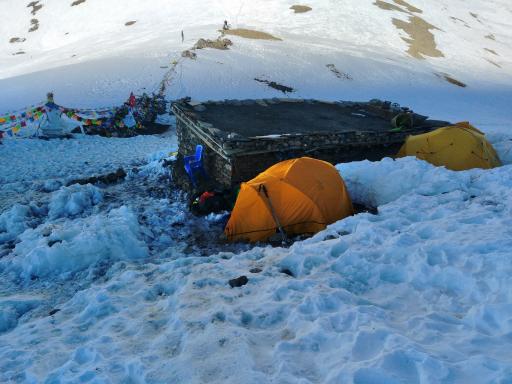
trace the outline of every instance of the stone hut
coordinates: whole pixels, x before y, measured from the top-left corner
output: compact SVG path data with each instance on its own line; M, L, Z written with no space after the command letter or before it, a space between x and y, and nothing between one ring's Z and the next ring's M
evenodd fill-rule
M408 135L426 132L449 122L430 120L396 104L374 100L367 102L329 102L313 100L293 99L227 100L219 101L195 102L187 98L173 103L172 108L177 120L177 132L179 143L178 168L182 168L180 161L184 156L194 154L196 145L201 143L205 149L204 166L210 180L218 187L229 188L238 183L249 180L275 163L288 159L303 156L318 158L334 164L365 159L379 160L387 156L394 156ZM405 112L410 120L408 126L398 131L394 130L391 122L394 117ZM177 178L177 183L182 187L189 189L187 176Z

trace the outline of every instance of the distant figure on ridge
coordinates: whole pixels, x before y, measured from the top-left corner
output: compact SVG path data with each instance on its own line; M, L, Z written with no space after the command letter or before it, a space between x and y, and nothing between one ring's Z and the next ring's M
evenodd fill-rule
M227 20L224 21L223 30L229 30L230 28L230 27Z
M182 29L181 33L182 43L184 42L184 32Z

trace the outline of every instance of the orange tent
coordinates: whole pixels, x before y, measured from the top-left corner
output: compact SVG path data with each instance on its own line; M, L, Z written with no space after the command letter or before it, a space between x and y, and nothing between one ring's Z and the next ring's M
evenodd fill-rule
M326 228L330 224L353 214L353 207L344 183L336 169L330 163L306 157L281 162L271 167L247 183L243 183L230 219L225 229L225 233L229 241L247 241L254 242L266 240L282 228L287 235L294 235L306 233L315 233Z

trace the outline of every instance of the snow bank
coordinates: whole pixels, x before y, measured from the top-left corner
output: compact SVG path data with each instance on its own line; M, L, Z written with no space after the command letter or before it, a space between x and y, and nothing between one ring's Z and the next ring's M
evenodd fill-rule
M142 166L137 169L137 176L141 176L147 178L151 180L156 180L162 177L170 177L170 172L169 168L162 165L165 160L170 161L174 159L174 157L170 155L172 149L170 146L169 150L156 152L150 155L146 159L146 163ZM133 177L134 172L130 172L128 177Z
M497 152L499 157L503 164L512 164L512 140L511 135L508 131L507 133L502 133L490 134L486 135L488 139L493 145Z
M31 310L40 305L40 300L33 297L19 297L15 296L7 299L4 298L0 299L0 334L16 327L19 318Z
M416 193L422 195L436 195L453 191L462 188L470 182L471 172L458 172L450 171L440 167L436 167L424 161L418 160L412 157L396 159L386 158L378 162L365 161L339 164L336 167L346 184L352 199L356 202L371 206L377 206L391 202L406 194Z
M124 206L104 214L98 214L86 218L69 221L61 221L51 224L44 224L34 229L27 230L19 237L20 241L16 246L11 256L2 262L6 270L17 275L26 280L36 277L58 277L67 278L73 273L89 267L99 262L110 262L120 260L130 260L144 258L149 254L146 246L141 240L140 228L136 217L129 208Z
M55 219L61 217L70 217L75 216L100 203L103 199L103 195L100 189L90 184L84 185L75 184L68 187L63 187L52 195L49 205L49 219Z
M0 244L4 242L11 241L13 240L27 228L27 221L31 215L31 210L29 206L17 204L10 209L4 212L0 216Z

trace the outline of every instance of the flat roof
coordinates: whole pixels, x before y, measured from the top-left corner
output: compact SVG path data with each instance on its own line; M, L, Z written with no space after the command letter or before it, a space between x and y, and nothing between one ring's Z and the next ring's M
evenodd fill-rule
M220 103L203 103L200 108L194 108L194 113L200 120L211 124L216 128L229 133L233 132L246 137L250 137L289 134L305 134L319 132L323 133L330 132L367 131L389 131L391 127L389 120L365 110L361 104L348 105L332 103L316 102L280 102L273 104L262 105L257 103L246 104Z

